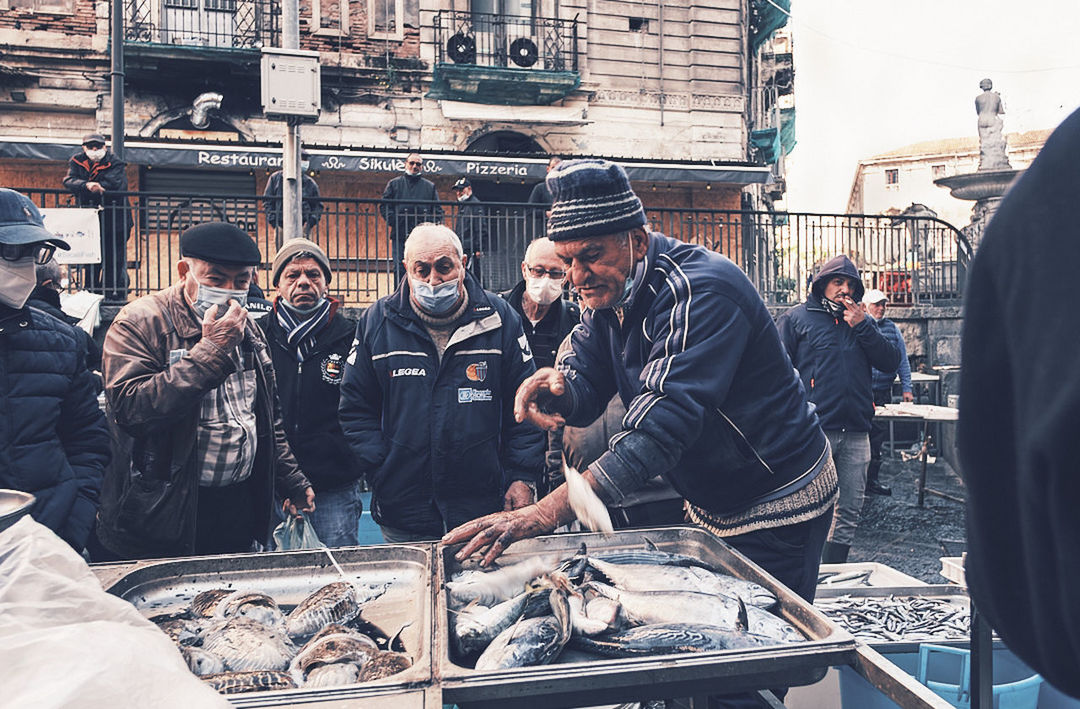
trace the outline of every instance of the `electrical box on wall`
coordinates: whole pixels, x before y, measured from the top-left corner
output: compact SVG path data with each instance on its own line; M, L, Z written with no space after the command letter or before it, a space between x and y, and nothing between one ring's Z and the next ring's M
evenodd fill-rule
M267 118L281 120L292 118L313 122L317 120L321 107L321 85L318 52L311 51L263 47L262 51L261 68L261 95L263 110Z

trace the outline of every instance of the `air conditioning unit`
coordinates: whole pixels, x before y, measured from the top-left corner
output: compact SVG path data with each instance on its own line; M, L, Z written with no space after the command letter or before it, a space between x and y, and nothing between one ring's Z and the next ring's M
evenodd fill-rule
M522 68L530 68L537 64L539 57L539 47L536 41L532 37L521 36L508 41L508 59L516 66Z

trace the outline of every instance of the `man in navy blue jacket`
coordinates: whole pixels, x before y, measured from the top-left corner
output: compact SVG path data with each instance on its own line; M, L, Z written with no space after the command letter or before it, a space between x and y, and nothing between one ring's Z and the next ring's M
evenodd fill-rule
M404 247L407 277L393 294L377 300L361 317L346 363L339 413L344 432L373 490L372 513L388 543L437 538L448 529L486 513L532 504L544 459L545 437L536 428L514 421L513 402L517 387L536 370L519 318L507 301L482 289L474 277L464 269L462 244L452 230L441 225L423 224L414 229Z
M47 526L79 552L87 542L95 516L105 468L111 459L110 440L103 412L98 408L95 382L86 366L86 347L70 325L25 304L36 284L35 261L47 262L56 247L70 248L45 228L39 210L27 197L11 190L0 190L0 387L0 487L25 491L37 497L30 514L38 522Z
M620 166L599 159L562 162L547 178L555 198L547 230L584 304L581 324L571 333L569 350L559 358L558 369L542 368L518 391L516 415L549 429L562 420L579 427L597 418L617 391L627 408L621 429L582 474L607 505L616 505L659 473L686 499L689 518L722 537L804 598L813 598L820 554L837 489L835 472L824 436L762 300L739 267L720 254L648 231L643 207ZM488 563L512 541L549 531L573 519L565 483L534 506L480 519L443 537L447 543L468 540L459 558L490 545L483 562Z
M894 374L899 362L899 351L886 340L860 304L864 291L857 268L846 255L839 255L824 263L812 282L811 293L806 302L785 312L777 321L781 339L800 377L830 442L839 480L840 495L822 560L826 563L842 563L846 560L861 513L870 448L868 436L874 412L871 367Z

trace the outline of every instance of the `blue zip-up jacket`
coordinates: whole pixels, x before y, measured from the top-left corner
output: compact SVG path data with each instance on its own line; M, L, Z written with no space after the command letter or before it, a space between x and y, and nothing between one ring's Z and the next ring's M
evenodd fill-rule
M788 310L777 321L781 339L800 377L825 431L869 432L874 413L871 367L895 374L899 362L900 352L884 338L872 318L868 316L854 328L849 326L842 316L833 316L822 303L825 283L831 278L840 274L856 281L854 299L860 301L864 292L857 269L847 256L841 255L827 261L813 281L810 295L806 302Z
M438 537L448 529L503 508L503 496L509 484L517 479L536 484L544 462L545 435L531 424L514 422L513 403L517 388L536 368L518 317L506 300L483 290L470 273L465 275L469 304L440 361L434 343L410 305L409 282L405 278L396 292L375 302L360 318L343 377L339 414L343 430L373 490L372 512L376 522L401 530Z
M905 342L896 324L888 318L883 318L876 323L882 335L897 349L900 354L899 366L896 372L892 373L883 372L875 368L872 372L872 386L874 391L891 391L893 382L898 374L903 392L908 393L912 392L911 373L910 364L908 360Z
M622 325L613 309L583 311L581 324L572 331L570 349L559 359L569 394L567 424L583 427L599 416L616 390L627 407L621 432L612 437L608 451L589 466L607 503L616 504L657 474L664 474L678 492L691 503L717 514L737 512L796 491L811 481L828 445L762 300L740 268L719 254L652 232L645 261L639 265Z

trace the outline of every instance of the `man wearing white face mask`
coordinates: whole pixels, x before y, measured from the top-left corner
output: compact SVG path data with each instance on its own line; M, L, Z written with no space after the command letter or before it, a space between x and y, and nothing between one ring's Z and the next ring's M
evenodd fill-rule
M0 189L0 396L4 402L0 410L0 488L18 489L37 497L30 514L38 522L47 526L80 552L91 531L105 467L111 458L108 431L98 405L93 380L85 364L85 346L70 326L43 311L25 304L36 284L35 263L48 261L54 249L70 247L44 228L39 210L28 198L12 190Z
M108 149L104 135L93 133L83 138L81 151L69 158L67 174L63 181L64 187L75 195L78 206L101 208L99 215L102 263L89 266L89 283L85 284L88 289L105 294L107 300L123 302L126 298L127 277L126 268L126 242L133 224L126 196L119 194L127 191L126 163Z
M319 187L309 173L311 166L310 155L304 151L301 155L302 226L304 238L308 239L320 220L323 209ZM278 170L269 176L264 192L264 199L267 223L275 229L278 249L282 246L283 240L282 224L283 192L283 170Z
M105 338L103 368L106 396L122 453L106 478L93 555L95 561L242 552L260 548L268 536L275 490L290 513L314 510L314 492L289 449L281 417L272 365L264 337L243 308L254 267L262 261L257 247L247 232L227 223L211 222L185 229L180 238L179 282L127 305L116 317Z
M453 231L441 225L423 224L414 228L404 246L407 277L394 294L380 299L362 315L346 362L339 412L342 428L373 490L372 513L388 543L438 538L448 529L482 513L521 508L533 502L535 487L543 462L544 438L536 428L513 422L513 397L518 385L536 370L518 315L499 296L483 290L464 266L461 242Z

